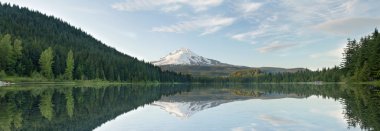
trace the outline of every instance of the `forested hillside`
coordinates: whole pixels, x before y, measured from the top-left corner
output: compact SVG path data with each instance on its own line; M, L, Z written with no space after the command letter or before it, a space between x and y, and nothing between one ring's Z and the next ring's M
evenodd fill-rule
M359 41L353 40L349 40L346 48L345 49L344 57L342 65L342 69L347 77L351 80L358 81L367 81L380 80L380 38L379 33L377 29L375 29L375 30L371 35L364 37L362 37Z
M0 74L4 74L14 76L23 76L28 77L34 75L41 75L48 79L56 79L56 78L81 80L98 79L113 81L159 81L163 82L182 81L189 81L190 77L167 71L161 71L160 68L134 58L120 52L104 44L78 28L74 27L63 21L52 16L47 16L36 11L32 11L26 8L22 8L14 5L4 4L0 4L0 11Z

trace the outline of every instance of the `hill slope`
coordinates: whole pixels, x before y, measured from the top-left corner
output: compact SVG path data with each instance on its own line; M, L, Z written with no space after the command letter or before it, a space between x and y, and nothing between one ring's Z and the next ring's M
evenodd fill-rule
M40 54L49 47L53 48L54 62L52 66L54 77L58 77L65 72L66 62L66 58L69 50L73 50L75 63L73 75L74 79L97 79L129 81L188 81L190 77L177 74L172 72L162 71L160 68L117 51L117 50L108 46L81 30L72 26L61 20L51 16L47 16L36 11L31 11L26 8L21 8L17 6L12 6L8 4L0 4L0 35L5 37L6 34L10 34L12 41L18 39L22 41L22 56L15 63L9 64L1 64L0 70L5 70L8 75L10 74L22 76L30 76L32 72L41 70L39 62Z

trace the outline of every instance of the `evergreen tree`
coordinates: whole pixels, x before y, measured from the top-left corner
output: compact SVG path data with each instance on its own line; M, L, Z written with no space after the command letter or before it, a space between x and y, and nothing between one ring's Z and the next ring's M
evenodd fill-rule
M65 75L64 73L65 79L70 80L74 79L73 78L74 65L74 61L73 54L72 50L70 50L67 55L66 64Z
M53 59L54 55L53 57L53 51L51 47L49 47L49 48L43 51L40 56L39 62L42 75L49 79L52 79L53 78L52 65L54 63Z
M14 63L13 63L14 65L12 66L16 74L21 74L24 69L22 63L22 58L23 56L22 51L23 49L21 40L16 39L13 44L13 55Z
M8 73L10 73L11 69L12 69L11 65L13 64L13 49L11 43L11 35L7 34L3 36L0 41L0 70L4 70Z

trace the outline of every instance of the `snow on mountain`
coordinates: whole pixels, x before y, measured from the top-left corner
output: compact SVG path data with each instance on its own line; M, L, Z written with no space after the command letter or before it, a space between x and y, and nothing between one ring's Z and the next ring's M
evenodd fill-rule
M229 65L220 62L216 60L210 59L200 56L196 54L190 50L185 48L181 48L181 49L174 51L157 61L153 61L152 64L160 66L161 65L211 65L209 66L216 65Z
M205 90L198 90L196 89L191 92L178 94L173 96L162 97L159 101L156 101L150 105L156 106L174 116L180 119L188 119L193 115L197 113L207 109L214 108L223 104L240 101L255 99L268 100L272 99L293 98L304 98L303 96L299 96L295 94L268 93L263 93L258 96L252 95L254 96L242 96L231 93L231 90L226 89L222 90L213 89Z
M175 116L181 119L187 119L191 117L194 114L201 111L206 109L215 107L225 103L232 102L231 100L220 100L218 101L201 101L183 102L175 102L157 101L152 104L153 106L157 106Z

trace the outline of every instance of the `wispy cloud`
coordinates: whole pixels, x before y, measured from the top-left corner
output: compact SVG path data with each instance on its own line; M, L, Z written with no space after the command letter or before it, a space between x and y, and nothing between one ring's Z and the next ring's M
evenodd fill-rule
M342 59L344 51L345 45L347 44L341 44L339 47L325 52L312 54L311 53L310 58L318 59L321 58L331 58L335 60L333 61L338 61Z
M380 18L362 18L358 17L360 18L349 18L335 19L324 22L314 27L314 28L329 32L329 33L340 34L351 34L357 32L368 31L380 26Z
M293 44L281 43L278 41L274 41L276 42L271 43L257 49L260 53L266 53L276 51L289 49L296 46L298 44Z
M237 128L232 128L231 131L244 131L244 127L235 127Z
M235 22L235 18L230 17L214 16L216 17L198 18L194 20L186 21L177 24L166 26L156 27L152 28L152 31L157 32L162 32L181 33L187 32L189 31L202 30L204 31L200 34L203 35L205 35L214 33L222 29L223 28L232 24Z
M336 110L327 111L323 111L319 109L315 109L314 108L310 109L310 112L313 113L320 115L324 115L335 119L339 122L345 125L346 123L343 112L341 108L339 108Z
M254 30L256 31L252 31L243 33L236 34L230 37L233 39L240 41L245 41L249 39L253 39L265 33L265 31L263 30Z
M290 13L293 15L288 15L289 19L290 19L304 23L311 24L315 22L319 22L327 20L334 18L339 18L348 15L347 11L353 9L346 6L347 4L345 3L349 3L352 1L356 1L354 0L336 0L332 1L326 0L320 0L300 1L286 0L282 0L282 1L280 6L284 7L286 9L286 13Z
M240 12L245 13L243 14L255 12L257 10L262 6L262 3L252 2L244 1L246 2L237 3L236 5L236 9Z
M223 3L223 0L128 0L130 1L121 2L112 4L112 8L123 11L139 11L159 9L166 12L171 11L177 10L183 6L189 6L193 8L195 12L205 11L212 7L215 7Z
M231 35L231 39L232 39L243 42L248 42L252 44L256 44L275 43L279 41L283 42L284 43L295 43L295 41L293 41L301 35L299 35L302 31L303 30L299 30L293 29L295 30L290 30L290 26L286 24L280 24L268 22L262 22L260 26L253 30L246 32L239 33Z
M168 6L161 8L162 11L167 12L173 12L178 10L183 7L180 5L170 5L172 6Z
M380 26L379 18L367 17L355 18L355 16L359 16L365 14L370 14L366 11L358 10L357 5L361 7L368 7L367 10L372 10L375 8L369 7L364 1L364 3L357 0L350 0L320 1L316 0L304 1L284 0L280 0L275 2L271 1L268 1L264 3L255 3L244 1L248 4L237 6L240 13L249 12L247 17L244 18L252 23L249 29L229 35L231 39L243 42L251 43L262 45L262 47L257 48L257 51L264 53L280 50L288 49L299 44L310 44L310 41L322 38L315 37L323 35L322 31L333 33L341 33L339 34L354 32L361 30L369 30ZM313 55L314 59L315 58L323 54ZM289 44L291 43L298 43L296 44Z
M296 124L299 122L296 122L296 121L283 118L275 117L276 116L267 115L263 114L265 115L260 115L259 118L260 119L265 121L268 122L274 126L287 125L292 124Z

